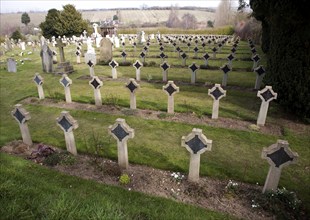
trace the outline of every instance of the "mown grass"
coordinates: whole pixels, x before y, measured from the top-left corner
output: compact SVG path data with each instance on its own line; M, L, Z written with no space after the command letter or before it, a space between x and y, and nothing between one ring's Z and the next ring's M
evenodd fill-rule
M0 156L0 167L1 169L0 182L1 219L129 219L234 219L233 217L223 214L176 202L166 199L147 195L112 186L108 186L91 181L65 175L25 160L16 157L1 153Z
M78 152L87 152L86 144L92 143L92 134L97 134L103 143L104 149L104 156L115 159L117 157L115 140L107 134L107 127L113 123L117 117L123 117L131 127L135 129L135 138L128 142L130 163L144 164L158 168L186 172L188 168L189 153L180 146L181 137L190 133L193 127L202 128L205 135L214 142L212 151L204 153L201 160L201 175L209 176L224 179L234 179L246 182L263 184L268 171L268 163L260 158L262 148L274 144L278 138L288 140L292 149L300 154L298 164L284 168L281 178L280 185L296 191L303 200L309 207L310 193L308 188L309 182L309 163L310 153L308 148L310 141L310 136L305 133L299 134L289 127L283 126L283 135L277 136L245 131L237 131L227 128L214 128L206 125L202 126L143 119L133 116L113 116L107 113L100 113L78 110L70 110L71 115L79 122L79 128L74 132L77 144ZM12 140L21 138L16 121L9 115L15 104L27 97L37 97L37 89L32 80L35 72L41 73L45 80L44 87L46 97L51 98L56 102L64 98L63 88L59 83L59 76L42 73L40 59L37 52L29 56L32 60L23 65L19 64L17 73L7 73L4 66L1 66L0 81L1 100L0 107L1 112L0 129L0 146ZM252 61L243 61L236 60L232 63L244 71L233 71L229 74L227 92L227 97L220 100L220 117L232 118L249 121L255 123L261 101L251 89L254 85L255 79L254 73L245 70L252 67ZM212 84L221 82L222 74L219 70L198 70L198 82L196 86L189 85L190 75L188 68L172 67L168 72L168 78L173 79L180 88L180 93L175 95L175 112L194 112L198 115L210 116L212 109L212 100L207 94L208 87L202 86L206 82ZM32 137L35 142L40 142L65 148L63 133L56 125L56 120L62 109L30 105L25 106L33 118L28 123ZM147 62L155 61L157 66L153 67L142 67L141 72L142 76L141 89L137 91L137 108L148 109L166 111L167 95L162 91L161 72L159 68L160 59L150 58ZM131 66L117 68L120 79L111 81L111 67L97 65L94 72L104 80L104 84L101 90L104 103L115 104L121 107L129 107L129 94L124 85L129 77L135 77L135 69ZM77 72L69 76L73 81L71 88L72 99L76 102L93 103L93 90L88 84L88 80L80 78L89 75L88 67L84 64L75 65L74 46L68 46L66 50L66 58L72 62ZM277 103L271 102L266 123L277 124L277 120L285 115ZM239 48L244 59L251 56L246 42L241 42ZM210 65L222 65L226 60L210 60ZM225 46L220 55L226 58L229 46ZM170 59L177 64L182 63L175 58L168 58L170 64ZM204 61L190 58L187 63ZM157 53L154 45L149 55ZM18 49L5 55L18 54ZM121 49L113 51L117 57L120 53ZM178 56L171 51L172 56Z

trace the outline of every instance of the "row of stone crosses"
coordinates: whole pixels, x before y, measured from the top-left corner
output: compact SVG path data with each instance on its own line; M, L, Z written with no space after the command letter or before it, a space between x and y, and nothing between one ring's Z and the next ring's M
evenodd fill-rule
M264 126L266 121L269 104L271 101L277 98L277 93L274 92L271 86L266 86L263 90L258 91L257 95L262 101L257 120L257 125ZM226 90L223 89L220 84L215 84L214 88L208 89L208 95L212 97L213 101L212 114L212 119L217 119L219 112L219 100L226 96ZM174 95L179 92L179 87L177 87L173 81L169 81L162 89L168 96L167 113L172 114L174 113ZM102 106L102 101L100 88L102 87L103 83L98 76L92 76L92 78L89 82L89 85L93 88L94 92L95 106ZM134 78L130 78L128 82L124 86L129 90L130 96L130 109L136 109L136 91L141 87ZM72 81L65 73L59 80L60 84L64 87L65 97L67 103L72 103L70 87L72 85ZM43 87L44 79L40 74L36 73L33 80L37 86L38 91L39 99L44 99L45 97Z
M265 181L265 184L263 188L263 193L269 190L275 191L277 189L280 178L282 168L296 162L298 154L290 149L287 141L283 140L278 140L275 144L263 149L261 156L262 158L267 160L270 165L269 171ZM194 182L199 182L200 159L200 155L206 151L211 151L213 141L209 139L203 134L201 129L193 128L191 133L186 136L182 136L181 141L181 145L187 149L190 153L189 171L188 180ZM115 138L117 142L118 158L118 164L121 169L128 169L129 164L128 161L128 157L127 142L129 138L134 138L135 131L126 123L125 119L117 118L115 124L109 126L108 129L109 134ZM66 147L67 151L77 156L76 146L73 131L78 128L78 122L70 115L68 111L62 111L60 116L56 120L57 125L63 130L65 138ZM11 114L19 124L22 137L24 143L31 146L33 144L28 127L27 122L31 118L29 113L23 108L21 104L17 104Z

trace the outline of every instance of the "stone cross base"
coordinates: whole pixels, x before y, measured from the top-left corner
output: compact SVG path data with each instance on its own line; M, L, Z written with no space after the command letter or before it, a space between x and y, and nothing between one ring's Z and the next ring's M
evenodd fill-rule
M73 66L71 65L69 61L67 61L65 62L59 63L56 69L55 70L55 74L63 75L64 74L69 74L73 72L74 72Z

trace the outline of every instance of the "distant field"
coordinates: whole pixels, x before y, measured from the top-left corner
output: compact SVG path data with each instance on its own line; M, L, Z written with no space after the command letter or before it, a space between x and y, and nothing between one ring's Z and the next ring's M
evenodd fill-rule
M120 12L121 16L121 20L127 24L142 24L147 22L150 23L154 23L167 21L169 16L170 10L121 10ZM82 12L83 18L88 20L92 22L99 22L100 20L111 19L116 13L115 9L114 11L88 11ZM21 25L21 13L15 13L13 14L0 14L0 25L1 29L10 26L10 27L17 26ZM193 10L179 10L178 17L179 15L180 20L184 14L188 13L193 14L197 18L198 22L206 22L209 20L214 20L214 13L205 11ZM31 23L37 26L44 20L47 13L28 13L31 19Z

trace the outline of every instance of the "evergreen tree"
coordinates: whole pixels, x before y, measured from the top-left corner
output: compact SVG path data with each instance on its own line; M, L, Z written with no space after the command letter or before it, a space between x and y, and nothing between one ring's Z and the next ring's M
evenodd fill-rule
M268 71L264 79L266 84L273 86L274 91L278 92L278 102L296 115L310 119L310 30L310 14L306 6L308 1L304 0L297 2L294 0L250 0L250 4L253 11L253 16L262 22L262 49L267 55L267 61Z
M24 39L23 35L21 34L19 30L17 30L13 32L11 36L11 38L15 40L16 42L20 39Z
M28 12L27 14L26 12L22 14L21 19L21 23L25 24L27 27L28 23L30 23L30 18L28 14Z
M60 12L56 9L50 9L48 12L47 17L46 15L45 21L40 24L40 27L42 31L42 35L46 38L50 38L53 36L58 36L57 29L56 31L55 24L59 22Z

